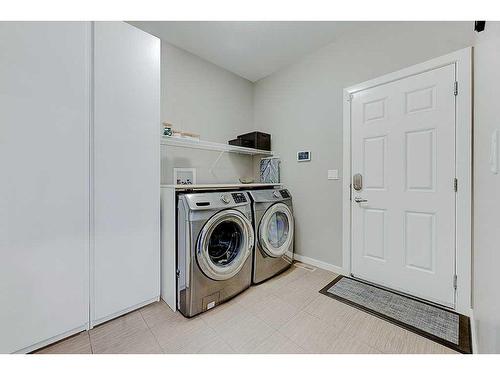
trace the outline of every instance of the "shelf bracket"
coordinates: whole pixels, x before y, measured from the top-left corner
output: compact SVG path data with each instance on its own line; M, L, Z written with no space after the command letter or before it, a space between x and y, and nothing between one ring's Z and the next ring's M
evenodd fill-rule
M214 161L209 169L209 172L215 177L216 177L213 171L226 151L220 151L219 155L218 156L215 161Z

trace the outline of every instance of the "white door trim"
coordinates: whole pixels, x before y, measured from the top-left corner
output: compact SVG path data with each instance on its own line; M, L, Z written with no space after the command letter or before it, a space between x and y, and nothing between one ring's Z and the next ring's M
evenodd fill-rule
M469 316L471 307L471 279L472 183L472 46L464 49L361 83L344 89L343 96L343 199L343 269L351 274L351 205L350 201L351 157L351 114L350 97L353 93L431 70L451 64L455 64L458 87L458 93L456 103L456 174L458 181L458 191L456 195L456 273L457 277L456 312Z

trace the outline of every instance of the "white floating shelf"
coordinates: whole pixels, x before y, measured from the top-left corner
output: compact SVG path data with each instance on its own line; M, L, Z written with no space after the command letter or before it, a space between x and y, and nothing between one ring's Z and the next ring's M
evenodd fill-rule
M235 183L227 183L225 184L204 184L182 185L161 185L162 188L169 188L177 190L214 190L237 189L244 189L267 188L278 187L283 186L279 183L251 183L247 184Z
M261 155L272 156L274 152L251 148L236 146L232 145L193 139L173 137L161 136L161 144L169 146L182 147L200 149L223 152L237 153L241 154L252 155Z

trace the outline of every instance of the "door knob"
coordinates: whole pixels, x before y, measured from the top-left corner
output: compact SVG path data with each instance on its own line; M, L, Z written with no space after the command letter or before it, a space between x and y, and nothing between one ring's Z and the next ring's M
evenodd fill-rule
M356 203L364 203L369 202L367 201L369 200L365 199L359 197L357 197L354 199Z

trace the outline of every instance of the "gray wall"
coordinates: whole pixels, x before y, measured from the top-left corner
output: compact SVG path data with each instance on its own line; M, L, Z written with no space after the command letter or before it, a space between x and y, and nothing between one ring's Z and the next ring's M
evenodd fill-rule
M494 129L500 130L500 117L498 112L500 93L500 22L487 22L485 31L478 34L474 52L474 105L475 109L474 128L474 209L473 304L479 352L484 353L500 353L500 293L498 289L498 277L500 262L500 174L492 174L489 167L490 147L491 135Z
M296 253L333 265L342 266L342 181L327 180L327 169L338 169L342 177L342 92L345 87L472 45L474 39L473 22L434 22L400 23L384 22L376 24L360 25L359 33L345 37L306 57L300 61L256 83L254 94L254 127L272 134L273 148L282 159L281 179L290 189L293 194L296 219ZM300 150L312 150L312 161L308 163L296 163L296 152Z
M198 133L205 140L225 143L239 134L251 131L253 127L253 83L183 50L162 41L161 70L161 120L172 123L176 129ZM173 184L173 167L197 167L197 183L224 183L237 182L239 177L253 176L252 157L225 153L212 172L208 171L219 155L218 152L167 146L162 146L162 184Z

